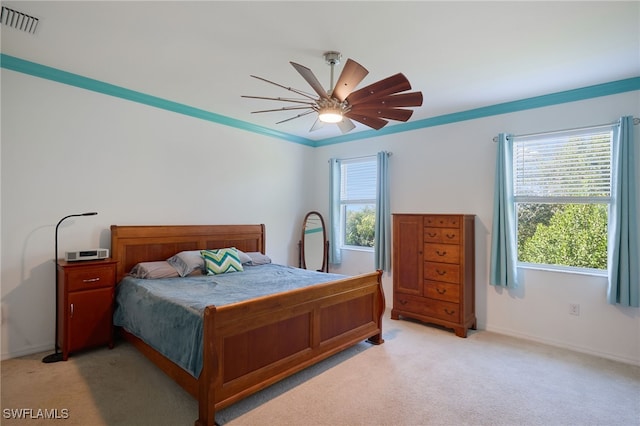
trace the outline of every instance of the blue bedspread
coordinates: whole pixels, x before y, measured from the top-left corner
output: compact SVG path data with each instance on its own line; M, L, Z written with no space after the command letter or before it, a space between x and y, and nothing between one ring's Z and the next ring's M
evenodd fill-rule
M217 275L159 279L138 279L127 276L119 284L116 289L114 325L122 327L142 340L194 376L198 377L202 368L202 346L203 324L202 320L205 307L211 305L221 306L265 295L272 294L344 278L344 275L323 273L274 264L255 266L245 266L244 271Z

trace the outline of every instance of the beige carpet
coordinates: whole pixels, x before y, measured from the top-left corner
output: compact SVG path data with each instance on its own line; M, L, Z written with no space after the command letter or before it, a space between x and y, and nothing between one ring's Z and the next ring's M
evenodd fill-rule
M217 421L222 425L564 425L640 425L640 368L548 346L482 331L472 331L467 339L458 338L450 331L405 320L391 321L386 313L383 333L386 343L377 347L364 342L217 413ZM113 350L99 349L74 355L66 362L43 364L40 359L47 353L3 361L1 377L2 425L96 425L169 426L192 425L197 417L197 403L127 343L119 343ZM14 419L16 413L27 414L28 419ZM36 418L54 415L67 418L51 419Z

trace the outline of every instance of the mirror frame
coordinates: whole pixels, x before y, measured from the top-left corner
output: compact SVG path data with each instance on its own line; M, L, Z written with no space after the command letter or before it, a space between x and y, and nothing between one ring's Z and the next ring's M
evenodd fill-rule
M306 224L308 219L311 215L315 215L319 217L322 228L323 240L323 254L322 265L321 269L316 270L322 272L329 272L328 268L328 264L329 242L327 239L327 232L325 224L323 217L319 212L315 211L309 211L305 216L303 222L301 237L299 243L300 251L300 255L299 264L301 269L307 269L306 265L305 256L305 234Z

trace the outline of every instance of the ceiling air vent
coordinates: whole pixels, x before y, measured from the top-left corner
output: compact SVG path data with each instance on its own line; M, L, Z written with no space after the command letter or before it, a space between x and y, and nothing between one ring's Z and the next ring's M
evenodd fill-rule
M34 34L38 24L39 19L21 12L2 6L1 11L0 20L1 24L23 31Z

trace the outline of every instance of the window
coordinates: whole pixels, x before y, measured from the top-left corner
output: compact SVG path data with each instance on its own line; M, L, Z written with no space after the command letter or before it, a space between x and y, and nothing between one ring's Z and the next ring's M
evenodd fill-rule
M354 248L374 249L375 226L377 165L375 156L351 160L345 160L341 161L340 204L340 231L342 243L341 247Z
M611 126L594 129L554 133L550 135L518 137L513 138L513 170L515 211L516 217L518 262L552 265L565 269L580 268L607 270L607 229L609 206L611 202L611 152L612 130Z

